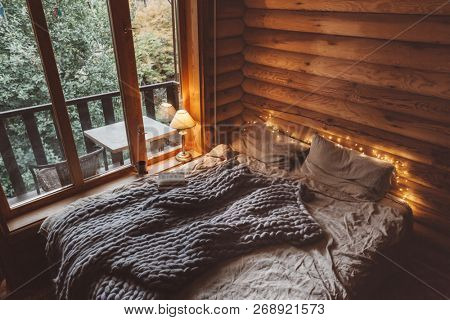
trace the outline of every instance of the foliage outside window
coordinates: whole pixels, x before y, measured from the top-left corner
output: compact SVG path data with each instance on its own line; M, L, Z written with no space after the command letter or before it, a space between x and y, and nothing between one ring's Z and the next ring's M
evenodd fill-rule
M107 9L106 0L43 0L47 20L58 62L61 80L66 100L118 90L117 76ZM0 23L0 112L20 108L49 103L49 97L26 6L25 0L2 0L6 17ZM136 58L140 85L157 83L174 79L175 75L171 5L168 0L148 0L146 1L130 1L134 30ZM29 139L24 138L25 128L20 118L14 118L5 122L14 153L26 185L27 190L33 190L33 180L26 165L35 162ZM38 127L49 163L56 162L63 159L50 113L36 114ZM77 149L81 153L85 152L84 143L76 110L68 108L74 130ZM0 156L0 181L7 196L13 197L14 193L4 165ZM93 126L104 125L103 115L100 107L91 112ZM119 121L122 114L120 110L121 106L117 104L116 120ZM56 6L60 11L55 13Z

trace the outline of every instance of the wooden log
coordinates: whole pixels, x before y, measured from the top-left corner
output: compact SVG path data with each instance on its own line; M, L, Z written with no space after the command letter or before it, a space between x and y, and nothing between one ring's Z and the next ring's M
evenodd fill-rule
M236 87L217 92L216 99L216 107L219 107L236 101L240 100L243 94L243 89L240 86Z
M319 93L327 97L340 99L371 106L383 109L387 111L393 111L408 115L418 116L423 118L441 122L450 123L450 119L449 104L448 100L408 93L387 88L382 88L341 80L319 76L312 75L302 72L298 72L265 66L247 63L243 69L244 74L246 78L253 79L280 85L295 89L303 90L312 93Z
M237 101L217 108L216 119L217 122L221 122L235 117L241 114L244 108L242 103L239 101Z
M245 9L244 5L243 0L218 0L217 3L216 14L217 12L217 19L221 20L222 19L227 19L234 18L243 17Z
M241 100L245 106L257 110L270 110L280 118L295 123L301 123L305 126L327 133L337 135L353 137L356 142L364 144L381 151L406 159L429 165L442 169L442 176L445 178L450 176L443 174L450 170L450 152L446 149L391 133L375 128L364 126L345 120L328 116L314 111L310 111L302 108L290 108L288 113L285 112L290 105L285 103L264 98L249 94L245 94ZM435 176L431 176L427 179L427 172L422 170L420 173L425 180L429 181L433 185L432 179L439 179L439 173ZM442 185L448 185L448 182L443 181Z
M245 26L244 21L240 18L236 19L219 20L217 21L216 30L216 34L211 34L211 38L214 38L214 36L218 39L220 39L239 36L243 34Z
M245 45L244 41L242 37L234 37L236 38L218 39L216 45L216 56L218 57L222 57L240 53L242 52L245 46Z
M217 76L216 83L216 90L219 91L225 90L234 87L240 86L242 82L244 79L244 77L241 71L235 71L233 72L227 73Z
M217 63L216 75L221 75L225 73L240 70L244 64L244 58L242 54L236 54L234 55L222 57L217 58L217 60L216 65ZM208 68L208 72L210 72L210 75L213 75L213 68Z
M36 122L35 114L32 112L27 112L22 114L23 121L25 125L26 130L33 152L36 162L36 164L40 165L44 165L48 163L44 149L41 136L38 129Z
M450 46L440 46L399 41L394 41L387 43L383 40L369 39L341 36L285 31L249 28L244 32L244 37L248 45L252 45L262 47L287 51L310 54L327 57L366 62L385 65L405 67L415 69L428 70L437 72L450 71Z
M15 195L19 196L27 192L26 187L21 174L19 166L18 166L14 152L12 148L4 122L1 118L0 120L0 153L2 157L4 165L9 177L9 179L14 190Z
M92 126L88 104L85 100L84 102L80 102L76 105L82 130L85 131L93 128L92 127ZM93 152L96 148L96 147L95 143L86 137L84 136L85 145L87 153Z
M366 126L383 129L389 132L395 133L426 142L433 141L434 144L449 148L450 146L450 128L446 125L411 116L406 117L393 112L386 112L373 107L342 100L334 99L314 93L310 93L300 90L296 90L255 80L247 79L241 84L245 92L270 99L283 102L291 105L291 108L299 107L313 111L319 112L325 115L345 119Z
M304 72L315 75L344 80L386 88L396 89L418 94L450 99L450 75L446 73L431 72L366 63L365 62L357 63L348 60L331 58L306 54L296 53L252 46L245 49L244 54L246 61L294 71Z
M409 0L399 0L395 1L389 0L313 0L291 1L267 0L244 0L245 4L248 8L279 9L310 11L341 12L361 12L384 13L411 14L421 14L450 15L450 4L440 0L429 0L425 1Z
M340 13L306 12L287 10L270 10L248 9L245 14L244 20L247 26L260 28L338 35L356 37L395 40L441 44L450 44L450 17L444 16L434 16L426 17L406 15L360 13L356 14L352 13Z

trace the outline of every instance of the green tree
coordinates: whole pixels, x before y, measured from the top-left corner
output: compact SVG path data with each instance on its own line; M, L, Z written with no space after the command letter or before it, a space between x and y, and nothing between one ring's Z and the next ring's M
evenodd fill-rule
M56 57L62 85L66 100L91 95L118 90L118 83L107 8L105 0L43 0L48 25ZM6 13L6 21L0 21L0 112L25 107L48 103L49 96L28 13L25 0L2 0ZM141 84L156 83L174 78L173 45L171 40L172 32L170 6L163 0L147 1L152 8L144 7L138 3L133 6L132 16L141 22L134 31L138 71ZM33 190L33 182L26 165L35 161L22 119L16 117L8 119L6 123L9 138L16 158L28 190ZM35 116L49 163L59 161L62 156L50 112L39 112ZM83 136L76 109L70 105L68 109L79 155L85 153ZM14 196L5 167L0 158L0 180L8 196ZM103 125L103 115L98 103L89 106L94 126ZM60 10L61 14L54 15L55 7ZM121 114L120 110L116 110L116 114ZM0 143L5 138L0 136Z

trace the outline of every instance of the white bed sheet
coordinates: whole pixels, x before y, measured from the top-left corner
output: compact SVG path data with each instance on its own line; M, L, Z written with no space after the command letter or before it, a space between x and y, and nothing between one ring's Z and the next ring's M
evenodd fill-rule
M239 162L248 164L252 169L265 174L303 180L315 193L315 200L305 204L311 214L322 227L326 235L320 242L298 248L288 245L268 247L229 261L211 269L208 273L195 280L175 297L182 299L341 299L356 298L374 279L380 255L400 242L407 234L411 211L407 205L393 198L384 198L377 202L363 202L357 201L336 190L316 183L301 176L268 166L250 157L241 154L237 156ZM208 154L177 169L192 173L210 168L223 161L231 151L225 146L221 145ZM58 215L54 215L43 223L42 232L46 233ZM66 209L80 205L85 201L89 201L90 197L75 202ZM107 197L112 191L94 197Z
M283 176L303 180L311 190L316 190L315 199L305 205L326 233L326 237L321 241L308 246L298 248L288 245L265 248L230 261L215 268L195 281L178 296L184 299L342 299L357 298L379 278L384 253L399 243L409 231L410 209L405 203L393 197L386 197L377 202L361 202L327 186L318 184L301 176L271 167L244 155L238 155L239 162L246 163L255 170L275 176ZM223 146L214 150L213 156L207 155L183 168L189 172L203 169L216 165L227 149Z

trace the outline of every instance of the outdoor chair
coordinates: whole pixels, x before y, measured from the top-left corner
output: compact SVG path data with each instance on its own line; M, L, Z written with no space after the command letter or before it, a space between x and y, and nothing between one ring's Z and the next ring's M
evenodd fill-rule
M32 174L34 181L37 194L41 194L41 188L45 193L62 187L71 184L70 172L68 168L67 161L60 161L62 162L44 165L29 165L29 168ZM104 166L106 172L108 169L108 164L106 156L105 149L102 147L79 158L82 174L85 179L97 175L100 168L100 157L103 157Z

